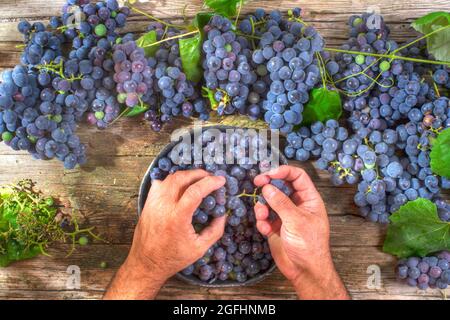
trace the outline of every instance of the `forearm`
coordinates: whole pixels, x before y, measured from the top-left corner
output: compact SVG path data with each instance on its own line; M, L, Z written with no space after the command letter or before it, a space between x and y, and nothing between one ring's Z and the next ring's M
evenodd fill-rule
M149 270L129 257L120 268L109 286L104 296L104 300L150 300L155 298L161 288L167 280L167 278L159 273L158 270Z
M293 283L299 299L306 300L348 300L350 297L344 285L332 263L330 267L322 269L320 273L316 274L313 272L302 272L299 276Z

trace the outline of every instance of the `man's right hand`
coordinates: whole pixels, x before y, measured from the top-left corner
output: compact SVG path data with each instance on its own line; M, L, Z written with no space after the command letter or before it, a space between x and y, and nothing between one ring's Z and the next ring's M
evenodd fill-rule
M257 228L262 234L268 236L271 252L277 265L282 273L293 283L300 298L309 299L349 299L348 294L334 267L329 246L329 224L326 210L322 199L308 175L303 169L289 166L283 166L258 176L254 180L255 185L262 188L262 193L268 205L264 205L258 202L255 206L255 212L257 220ZM291 184L294 190L291 199L270 183L270 179L281 179ZM278 214L279 220L269 221L269 207Z

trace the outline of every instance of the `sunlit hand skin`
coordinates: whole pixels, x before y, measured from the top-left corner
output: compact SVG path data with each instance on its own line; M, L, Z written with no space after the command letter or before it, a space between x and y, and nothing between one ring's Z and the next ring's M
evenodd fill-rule
M225 184L225 178L213 176L202 170L192 170L190 171L181 171L168 176L164 181L157 181L153 182L142 214L135 231L133 242L129 255L110 285L105 295L104 299L153 299L166 280L202 257L211 246L222 237L225 227L226 217L217 218L198 235L192 225L192 218L194 211L198 208L205 197Z
M268 205L264 205L258 202L255 206L255 212L257 220L257 227L260 232L268 237L271 252L279 269L293 284L300 299L348 299L349 296L335 269L330 252L329 241L329 223L324 203L310 178L303 169L289 166L281 166L281 167L260 175L255 178L254 182L258 187L262 187L262 193ZM294 190L290 198L269 183L271 179L281 179L290 183ZM270 206L280 218L272 222L268 220Z

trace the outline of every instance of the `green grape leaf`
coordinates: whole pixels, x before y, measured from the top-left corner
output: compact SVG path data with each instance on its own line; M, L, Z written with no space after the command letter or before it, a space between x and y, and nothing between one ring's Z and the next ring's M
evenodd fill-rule
M438 60L443 61L450 61L450 46L448 45L450 41L450 13L446 12L433 12L415 20L412 24L412 26L416 31L420 32L425 35L442 28L442 30L435 33L427 37L427 48L430 53Z
M401 206L399 210L391 215L386 237L384 242L383 251L394 255L400 258L404 258L412 256L425 256L431 253L443 250L450 250L450 223L443 221L439 218L436 205L428 199L419 198L415 200L407 202L405 205Z
M192 22L192 26L196 29L200 30L203 34L203 30L204 26L208 24L210 20L214 15L215 14L211 13L202 12L197 14L196 15Z
M196 83L202 79L203 74L202 65L201 67L202 50L203 36L200 32L192 37L179 39L179 45L180 55L182 63L183 69L187 79Z
M431 168L434 173L439 175L443 177L450 178L450 128L446 128L448 129L443 130L433 142L430 154L430 160Z
M137 46L143 48L145 53L146 57L153 57L159 48L159 45L151 45L156 42L157 42L157 35L155 30L153 30L143 35L139 38L136 41Z
M321 121L323 122L332 119L338 120L342 114L342 105L341 98L338 92L321 87L322 88L316 88L311 91L310 100L306 105L303 112L303 120L301 125L309 125L317 121Z
M125 112L124 111L123 116L128 117L134 117L141 114L145 112L149 109L149 106L145 104L144 104L130 108Z
M202 59L202 47L204 40L205 35L203 30L204 26L208 24L210 20L213 15L212 13L198 13L193 20L190 29L199 31L200 32L193 37L180 39L179 42L180 57L182 62L183 70L186 75L187 79L196 83L200 82L203 76Z
M10 262L33 258L43 252L41 250L38 246L32 246L29 248L27 248L22 245L16 241L12 240L11 239L8 243L7 248L7 257Z
M236 16L238 4L244 0L204 0L204 4L216 13L223 16L228 17L232 17Z

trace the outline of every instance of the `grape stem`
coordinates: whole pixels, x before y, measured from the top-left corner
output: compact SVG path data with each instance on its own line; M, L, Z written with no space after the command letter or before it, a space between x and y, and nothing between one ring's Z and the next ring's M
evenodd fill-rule
M324 71L325 69L325 64L321 56L317 51L316 54L316 55L319 66L320 73L322 81L323 88L326 89L326 75Z
M186 29L189 27L187 26L177 25L165 22L165 21L155 17L135 7L128 2L127 1L127 6L133 11L135 12L143 15L150 19L160 23L166 26L175 28L180 29Z
M249 38L253 40L254 39L259 40L262 38L257 36L252 35L244 34L240 32L236 31L235 33L236 35L245 37Z
M77 76L71 74L70 77L66 77L64 73L64 67L62 59L58 64L54 64L53 62L43 64L34 66L35 68L39 70L43 70L47 72L52 72L59 76L61 78L70 82L72 82L83 79L83 77L81 74Z
M93 227L82 229L79 228L79 225L74 215L73 218L72 222L74 226L74 231L72 232L66 232L63 234L67 237L71 238L71 249L66 256L66 258L72 255L76 248L76 237L81 234L89 234L93 239L106 243L108 242L94 233L93 231L96 227Z
M250 17L250 21L252 30L252 36L254 36L255 32L255 27L254 22L252 17ZM255 51L256 48L255 43L253 38L251 38L252 46Z

